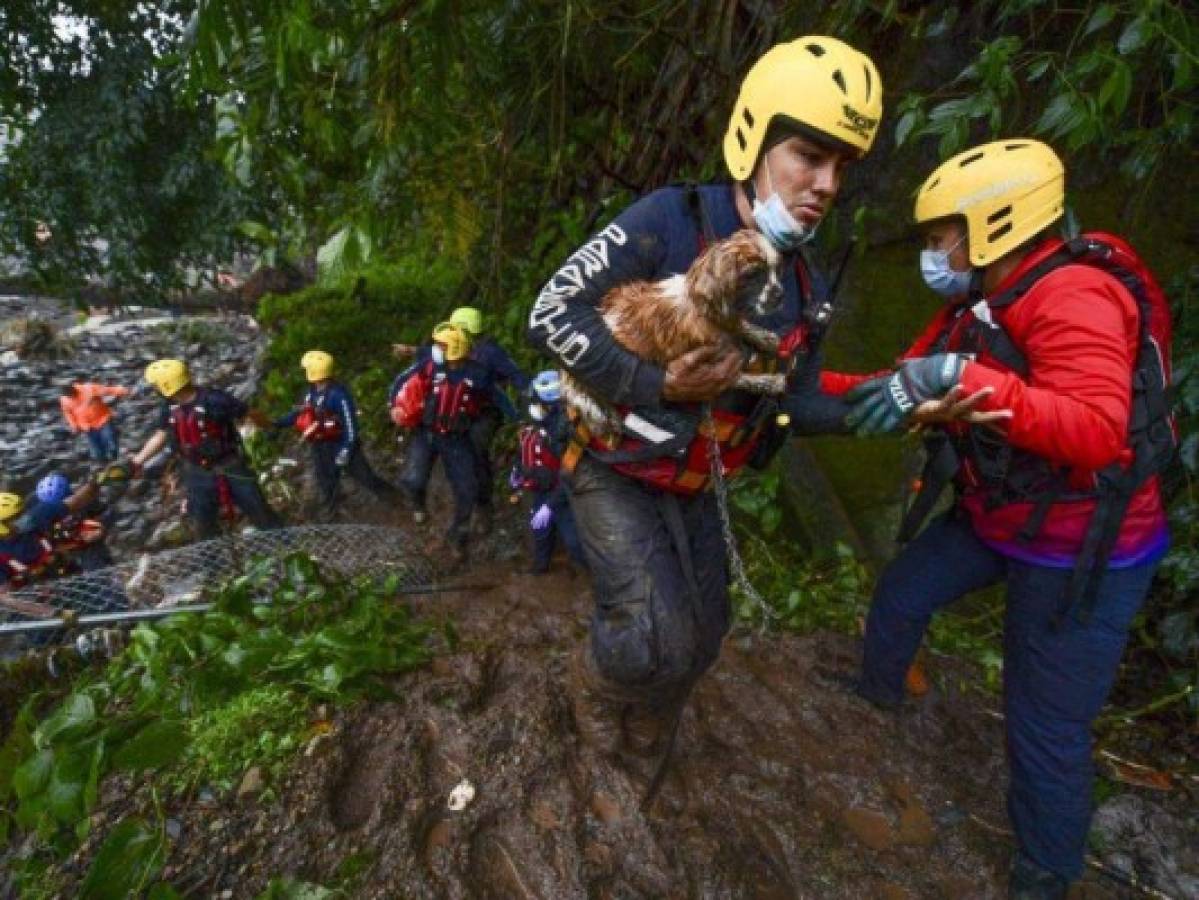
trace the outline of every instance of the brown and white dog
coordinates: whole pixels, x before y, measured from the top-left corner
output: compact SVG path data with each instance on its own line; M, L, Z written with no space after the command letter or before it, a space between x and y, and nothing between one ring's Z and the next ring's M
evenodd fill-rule
M773 355L777 351L778 337L767 330L748 323L748 317L772 314L780 305L784 295L778 272L781 257L764 236L754 230L742 230L707 248L685 273L654 282L638 281L618 286L605 295L600 305L602 317L618 343L631 352L662 367L693 349L737 342ZM583 383L564 372L562 376L563 395L595 437L610 438L621 433L621 417L612 406L594 395ZM782 394L786 383L783 375L741 374L735 387L761 394Z

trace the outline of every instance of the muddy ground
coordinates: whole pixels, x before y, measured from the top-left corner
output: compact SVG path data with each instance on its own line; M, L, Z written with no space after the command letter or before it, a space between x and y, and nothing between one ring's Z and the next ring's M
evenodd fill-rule
M1010 839L1005 835L1003 734L994 699L978 696L970 667L952 660L933 661L933 690L897 715L882 713L848 693L838 676L854 671L858 641L831 633L807 637L734 633L685 712L676 755L658 798L645 810L638 806L646 775L594 757L581 743L575 729L566 674L569 654L585 635L589 601L585 578L571 574L560 560L544 578L522 574L520 522L506 521L493 530L468 576L495 588L416 599L418 612L433 619L453 618L461 641L426 670L396 680L398 700L327 711L333 731L310 746L286 782L272 786L278 798L264 801L252 790L170 803L163 809L172 839L164 876L189 897L253 897L274 877L286 875L323 885L344 884L350 896L366 898L759 898L982 898L1003 896ZM146 801L145 793L115 779L105 787L95 833L67 870L86 871L87 858L113 821ZM1073 896L1106 898L1138 895L1092 873ZM1167 829L1178 829L1195 797L1173 795ZM1174 874L1190 839L1180 832L1168 837ZM452 793L466 781L476 793L461 810L450 809Z
M568 658L586 634L590 598L586 577L569 573L561 560L545 578L525 575L523 514L509 507L479 543L465 578L492 588L416 599L423 616L452 619L461 640L425 670L395 680L396 700L316 712L330 732L311 743L283 783L165 801L161 809L170 843L163 876L189 898L252 898L279 875L345 888L349 896L367 898L601 898L889 898L1002 897L1010 843L1004 811L1003 729L996 698L983 694L969 665L938 657L930 667L934 689L896 715L882 713L854 697L843 684L855 668L859 642L844 635L772 636L736 631L686 709L675 756L657 800L644 810L639 803L651 764L622 765L595 756L577 737L567 676ZM1129 789L1103 806L1104 862L1146 876L1169 897L1199 896L1199 788L1182 781L1171 794ZM63 870L74 885L114 822L133 812L157 818L148 786L117 776L104 783L92 834ZM352 488L344 519L413 527L406 513L384 510ZM1139 896L1092 872L1074 897ZM439 529L435 520L413 531L420 546L435 548ZM446 485L436 480L429 505L436 511L448 508ZM450 809L451 796L467 782L475 793L462 809ZM382 473L395 477L396 460L371 456Z

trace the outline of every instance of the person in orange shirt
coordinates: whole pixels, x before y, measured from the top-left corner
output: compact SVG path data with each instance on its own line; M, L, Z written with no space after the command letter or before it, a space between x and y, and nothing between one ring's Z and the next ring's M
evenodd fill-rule
M113 461L119 456L119 437L110 407L103 397L123 397L130 393L127 388L89 383L70 383L64 385L60 402L61 409L72 432L83 434L87 441L91 458L98 461Z

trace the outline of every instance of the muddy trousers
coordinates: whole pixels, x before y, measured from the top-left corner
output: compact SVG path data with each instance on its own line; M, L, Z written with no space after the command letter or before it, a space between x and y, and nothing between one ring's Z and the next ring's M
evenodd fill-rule
M715 662L731 621L726 556L715 499L711 494L670 498L584 455L572 475L570 503L593 584L594 602L589 648L594 671L612 686L614 696L636 697L650 704L682 702L697 679ZM694 578L694 588L675 544L677 531L688 545ZM674 505L678 517L673 521L668 505Z
M532 529L533 545L532 571L536 573L547 571L557 544L561 542L571 560L582 567L586 564L576 525L567 495L561 487L548 492L532 493L530 511L536 511L543 504L548 504L553 514L549 525L541 529Z
M327 520L332 518L336 512L339 501L338 488L342 472L335 462L340 447L336 440L312 443L311 454L319 497L321 517ZM360 445L354 444L348 463L344 468L344 473L374 495L380 502L390 504L396 500L398 492L394 486L376 474L365 457Z
M494 473L492 459L492 446L495 435L503 421L503 415L496 406L488 406L482 409L471 425L469 434L474 453L475 477L477 488L476 504L481 508L491 511L494 484Z
M185 462L183 466L183 478L187 499L187 514L197 540L205 540L219 535L220 499L218 477L223 474L227 478L233 503L243 512L254 526L264 530L278 527L282 524L276 513L269 507L260 489L256 475L242 460L207 468Z
M440 457L454 500L454 510L451 523L446 533L446 540L458 546L464 546L469 536L470 519L477 497L475 454L468 434L435 434L426 428L420 428L410 441L400 486L407 499L419 509L424 509L428 484L434 464Z
M1157 562L1108 570L1100 586L1095 611L1087 624L1072 620L1057 626L1057 611L1072 570L1028 564L1000 555L976 537L968 521L950 514L935 519L879 576L866 626L861 689L865 696L890 705L902 699L906 672L917 651L932 614L970 592L1002 581L1006 583L1004 650L1004 707L1010 778L1007 807L1022 857L1070 882L1081 874L1092 807L1093 772L1091 726L1111 690L1131 621L1145 598Z

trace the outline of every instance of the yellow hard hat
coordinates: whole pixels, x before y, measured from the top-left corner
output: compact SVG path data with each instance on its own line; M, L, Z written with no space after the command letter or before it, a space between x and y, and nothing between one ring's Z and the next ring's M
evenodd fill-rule
M928 178L918 192L914 212L915 221L920 224L952 216L961 216L965 219L971 264L980 267L992 263L1051 225L1064 214L1064 166L1054 151L1044 143L1029 139L1013 139L985 144L960 153L940 165Z
M5 492L0 492L0 538L9 535L11 530L6 523L20 513L23 505L21 495Z
M472 336L478 336L483 330L483 315L477 308L465 306L454 310L449 319L449 323L462 329Z
M177 359L160 359L149 364L145 371L145 379L152 385L165 397L169 398L191 383L190 373L185 362Z
M306 373L306 378L310 383L331 378L334 370L334 358L329 353L319 350L309 350L301 357L300 364Z
M457 361L468 356L470 348L470 340L468 334L460 327L450 322L443 322L434 328L432 335L434 342L445 345L445 356L447 361Z
M777 119L817 133L817 137L846 146L861 155L870 150L883 113L881 77L871 59L838 39L824 36L808 36L774 46L757 61L743 80L724 140L724 157L731 176L740 182L751 177L771 123Z

